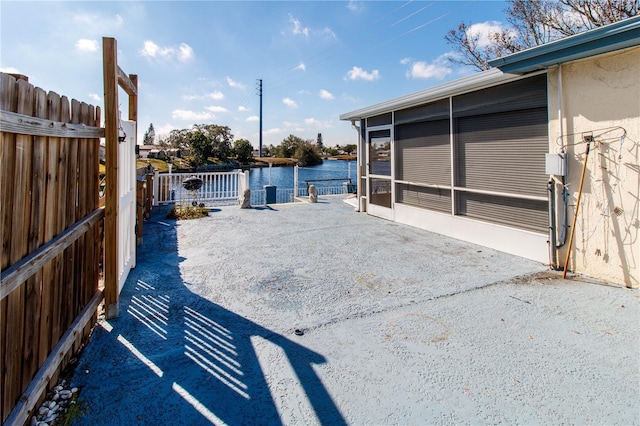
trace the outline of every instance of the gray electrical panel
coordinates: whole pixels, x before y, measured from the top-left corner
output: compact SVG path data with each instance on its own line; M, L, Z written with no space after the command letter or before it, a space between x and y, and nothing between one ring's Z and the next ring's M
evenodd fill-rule
M546 174L551 175L566 176L566 171L567 153L546 153L545 158Z

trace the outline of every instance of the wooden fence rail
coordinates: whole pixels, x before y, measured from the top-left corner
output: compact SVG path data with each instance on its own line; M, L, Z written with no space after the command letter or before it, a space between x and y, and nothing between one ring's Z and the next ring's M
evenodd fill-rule
M92 325L102 293L98 288L99 284L104 211L98 208L99 138L105 135L100 126L100 109L33 86L27 80L0 73L0 289L0 418L3 424L23 424L28 418L28 414L42 397L47 385L57 380L57 376Z

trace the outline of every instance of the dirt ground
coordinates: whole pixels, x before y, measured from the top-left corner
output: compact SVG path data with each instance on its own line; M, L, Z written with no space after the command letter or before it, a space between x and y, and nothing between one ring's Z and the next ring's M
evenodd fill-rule
M75 424L91 425L166 424L417 424L640 424L640 292L586 279L563 280L542 264L359 213L335 197L322 197L317 204L300 203L242 210L235 206L216 208L207 218L176 222L165 219L160 208L144 226L144 243L120 297L120 317L100 323L82 355L72 381L89 409Z

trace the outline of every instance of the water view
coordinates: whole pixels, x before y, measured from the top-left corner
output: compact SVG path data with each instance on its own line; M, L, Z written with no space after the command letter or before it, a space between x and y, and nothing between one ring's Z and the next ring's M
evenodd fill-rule
M310 167L299 167L298 182L299 188L306 188L306 181L317 186L315 187L328 186L342 186L350 177L352 183L356 184L357 173L356 169L357 161L331 160L324 160L321 165ZM264 168L254 168L250 170L250 188L253 190L262 190L264 186L270 184L275 186L279 189L290 189L294 187L294 167L266 167Z

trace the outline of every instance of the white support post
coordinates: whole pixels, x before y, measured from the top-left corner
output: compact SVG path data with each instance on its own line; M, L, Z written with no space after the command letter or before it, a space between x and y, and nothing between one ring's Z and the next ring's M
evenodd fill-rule
M159 200L160 176L159 172L155 170L155 173L153 183L153 206L156 207L159 205L158 200Z

